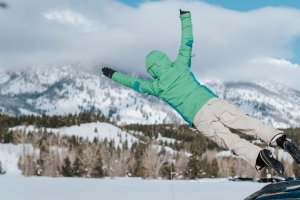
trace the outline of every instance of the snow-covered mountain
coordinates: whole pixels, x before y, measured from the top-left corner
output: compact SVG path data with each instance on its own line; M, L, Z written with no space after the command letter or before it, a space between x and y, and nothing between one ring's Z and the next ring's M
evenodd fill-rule
M142 123L146 124L159 123L183 123L181 117L168 105L156 98L145 94L138 93L131 89L120 85L101 75L101 67L87 67L79 63L75 64L74 63L46 68L32 68L22 71L0 72L0 111L6 113L18 115L23 114L40 114L44 113L50 115L58 114L63 115L70 113L78 113L82 111L99 112L107 116L111 116L119 124ZM283 128L300 126L300 91L288 87L276 82L272 81L236 82L226 82L211 79L209 80L202 80L201 84L205 84L220 97L227 99L252 116L264 122L279 128Z
M137 123L178 123L182 122L181 117L163 102L154 97L138 93L133 90L120 85L102 75L101 68L96 67L85 69L80 64L76 65L65 65L61 67L42 68L32 68L25 71L11 72L4 72L0 73L0 111L17 115L24 114L40 114L44 113L50 115L64 115L70 113L78 113L83 111L98 112L111 117L120 124Z

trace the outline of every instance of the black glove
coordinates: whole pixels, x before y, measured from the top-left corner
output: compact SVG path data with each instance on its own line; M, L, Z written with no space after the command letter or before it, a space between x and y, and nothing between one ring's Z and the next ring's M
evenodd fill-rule
M106 67L102 68L102 70L103 74L109 78L112 78L113 75L116 71L110 68Z
M9 7L6 5L8 4L3 3L0 2L0 7L5 8Z
M190 13L190 11L182 11L180 8L180 15L187 14L185 13Z

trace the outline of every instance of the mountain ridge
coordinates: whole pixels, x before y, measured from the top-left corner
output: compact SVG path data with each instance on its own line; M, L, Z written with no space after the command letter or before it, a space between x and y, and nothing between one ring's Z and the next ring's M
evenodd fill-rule
M46 68L31 68L21 71L0 72L0 112L7 113L16 115L31 114L65 115L69 113L90 112L97 112L109 116L120 125L124 124L139 123L144 124L167 123L184 123L179 114L164 102L152 96L140 93L116 83L113 81L101 75L101 67L97 66L93 67L85 67L78 63L76 64L68 64ZM264 81L260 80L250 82L224 81L213 79L205 79L200 82L207 86L221 98L228 100L250 115L266 123L278 128L300 127L300 91L293 89L271 80Z

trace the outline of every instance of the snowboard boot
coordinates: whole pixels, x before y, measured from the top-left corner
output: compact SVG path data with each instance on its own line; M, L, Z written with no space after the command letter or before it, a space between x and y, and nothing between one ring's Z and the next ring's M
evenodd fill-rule
M281 136L283 137L279 137L276 141L277 145L289 153L298 164L300 164L300 150L291 142L287 140L286 140L285 136Z
M260 168L257 169L260 170L264 167L267 167L272 168L278 172L280 174L282 174L284 171L284 167L281 162L280 162L274 158L270 150L264 149L265 150L261 150L258 156L256 161L256 165Z

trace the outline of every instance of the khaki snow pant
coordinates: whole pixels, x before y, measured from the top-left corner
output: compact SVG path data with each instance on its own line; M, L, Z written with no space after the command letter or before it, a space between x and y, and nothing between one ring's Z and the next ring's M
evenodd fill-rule
M269 145L275 147L277 142L273 139L285 134L281 131L264 124L258 120L249 116L234 105L225 100L217 98L212 98L199 110L195 117L193 121L194 126L204 135L216 142L220 147L228 149L235 155L239 156L247 162L252 166L256 168L256 160L260 151L263 149L251 143L244 139L242 139L237 135L232 133L228 128L231 128L251 136L255 138L265 142Z

